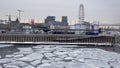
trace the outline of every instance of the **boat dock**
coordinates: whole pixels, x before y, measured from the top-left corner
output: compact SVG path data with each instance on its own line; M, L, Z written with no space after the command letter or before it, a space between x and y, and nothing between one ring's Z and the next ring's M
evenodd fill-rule
M0 44L13 44L18 45L22 44L27 45L31 44L34 45L41 45L39 44L46 45L56 45L54 44L59 45L114 45L115 43L115 36L101 36L97 35L93 36L85 35L78 35L70 34L72 35L64 34L65 35L61 34L0 34Z

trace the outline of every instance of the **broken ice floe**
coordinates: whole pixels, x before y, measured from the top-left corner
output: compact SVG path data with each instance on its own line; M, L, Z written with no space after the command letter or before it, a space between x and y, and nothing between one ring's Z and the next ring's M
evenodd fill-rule
M19 59L18 60L31 62L32 61L36 60L37 59L41 60L43 56L42 54L36 53L31 53L33 54L26 55L26 56Z
M36 46L25 48L18 47L19 51L20 52L16 52L12 54L6 55L5 58L0 58L0 64L4 64L3 66L6 68L21 68L19 67L26 68L108 68L112 67L116 68L120 68L120 57L119 59L120 55L119 53L117 53L111 52L96 48L64 48L61 46L54 46L56 45L52 46L53 45L47 46L45 46L41 45L43 46Z

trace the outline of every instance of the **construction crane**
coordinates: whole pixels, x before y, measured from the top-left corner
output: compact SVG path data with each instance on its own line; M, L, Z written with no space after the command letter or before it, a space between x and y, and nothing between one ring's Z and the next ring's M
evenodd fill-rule
M21 20L21 12L25 12L21 10L18 10L19 14L19 23Z

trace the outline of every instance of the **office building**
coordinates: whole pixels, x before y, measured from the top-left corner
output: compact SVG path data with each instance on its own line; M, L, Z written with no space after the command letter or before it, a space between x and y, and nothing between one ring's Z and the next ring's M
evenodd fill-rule
M67 16L62 16L62 20L61 24L64 26L68 26L68 20Z

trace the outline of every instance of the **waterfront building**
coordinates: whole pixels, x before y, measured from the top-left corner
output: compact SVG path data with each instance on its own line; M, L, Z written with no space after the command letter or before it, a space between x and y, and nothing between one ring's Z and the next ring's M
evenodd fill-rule
M89 22L85 22L80 24L75 24L75 30L76 28L75 34L85 34L90 28L90 23Z
M90 27L90 31L93 33L99 33L99 24L96 22L92 22L94 23L91 23Z

